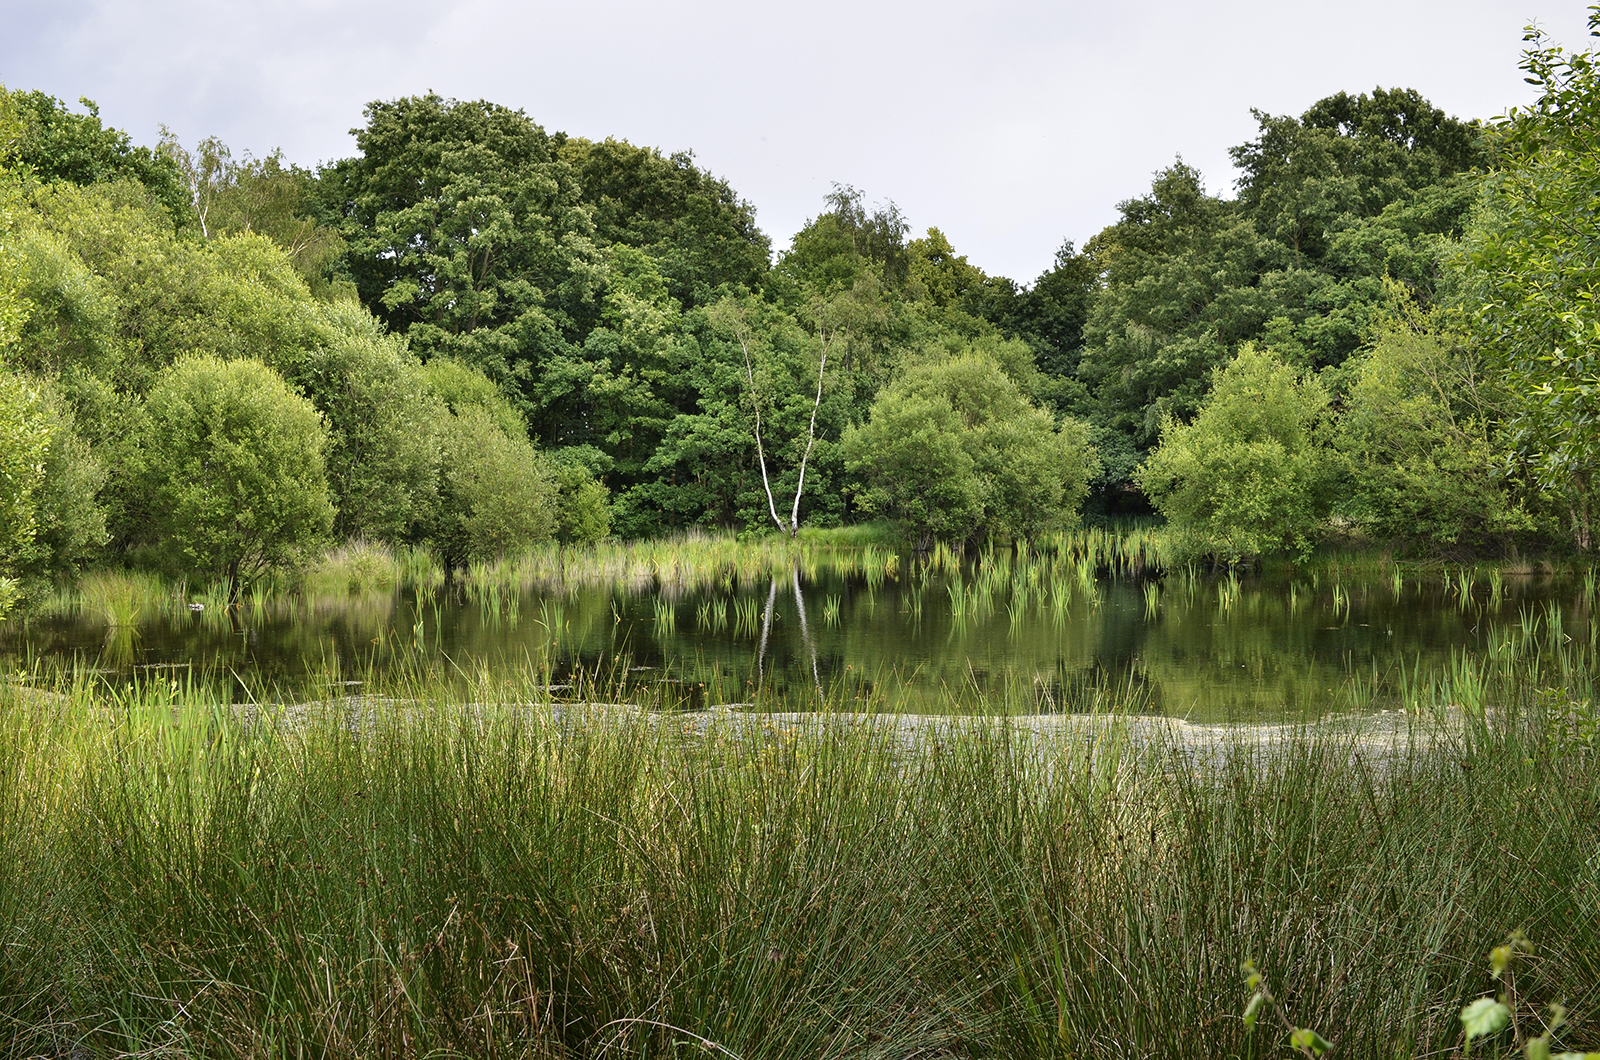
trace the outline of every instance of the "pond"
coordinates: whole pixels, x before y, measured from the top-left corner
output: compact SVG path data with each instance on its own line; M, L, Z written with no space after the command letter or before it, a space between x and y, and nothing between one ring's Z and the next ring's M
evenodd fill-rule
M453 584L413 584L380 592L258 595L232 610L213 594L206 603L177 596L130 619L87 604L7 624L0 641L11 669L64 663L99 672L114 683L171 674L220 684L232 698L302 698L361 692L419 668L448 677L519 671L538 676L539 690L558 698L574 685L671 706L755 705L939 712L1133 710L1201 721L1281 720L1396 708L1407 692L1494 654L1507 638L1545 629L1582 648L1594 585L1550 574L1320 567L1258 576L1144 570L1062 555L911 556L870 549L678 568L677 562L603 573L580 558L562 559L563 578L498 576L485 572Z

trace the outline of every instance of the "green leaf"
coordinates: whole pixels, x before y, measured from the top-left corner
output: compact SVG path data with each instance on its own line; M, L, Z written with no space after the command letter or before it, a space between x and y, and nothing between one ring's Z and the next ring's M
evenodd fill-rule
M1525 1046L1525 1060L1552 1060L1547 1036L1541 1036L1529 1040Z
M1496 978L1500 977L1508 966L1512 953L1512 947L1508 945L1503 945L1490 950L1490 963L1492 975Z
M1243 1021L1247 1030L1253 1030L1258 1019L1266 997L1258 991L1252 997L1243 1014Z
M1293 1048L1310 1050L1312 1056L1320 1056L1332 1048L1332 1044L1324 1039L1316 1032L1308 1028L1297 1028L1289 1035L1289 1043Z
M1510 1020L1510 1011L1507 1006L1491 997L1483 997L1465 1006L1460 1015L1468 1042L1478 1037L1497 1033L1505 1028Z

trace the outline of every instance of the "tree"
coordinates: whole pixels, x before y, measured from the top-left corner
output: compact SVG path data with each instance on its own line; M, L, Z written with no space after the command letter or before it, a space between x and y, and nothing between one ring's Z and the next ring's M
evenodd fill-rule
M673 298L686 308L709 303L723 285L754 290L761 286L770 267L771 241L756 225L754 209L725 182L694 165L692 153L665 154L612 139L596 142L574 137L559 144L558 156L570 164L595 225L596 238L604 244L620 244L644 251L654 260Z
M33 498L36 533L18 570L38 586L72 581L82 568L99 556L108 539L106 515L99 496L109 474L87 442L77 432L72 409L48 379L37 383L39 412L48 430L48 441L42 464L42 478Z
M1085 405L1097 426L1125 436L1111 449L1149 451L1168 416L1184 422L1195 415L1215 373L1245 341L1264 343L1287 362L1308 370L1339 366L1361 346L1373 316L1384 305L1384 276L1405 282L1422 301L1430 301L1448 242L1462 231L1473 198L1471 169L1485 157L1480 129L1445 115L1412 90L1375 90L1370 95L1341 93L1320 100L1298 118L1257 114L1258 136L1231 152L1241 171L1237 200L1206 195L1197 172L1180 162L1158 173L1148 194L1120 204L1121 219L1090 240L1084 251L1101 283L1083 326L1084 346L1077 373L1092 397Z
M194 151L186 150L170 130L162 126L158 155L174 164L191 198L193 213L204 237L254 232L267 237L279 246L313 291L328 294L331 289L323 272L330 261L341 253L345 246L330 227L319 224L312 215L315 175L298 167L284 165L280 150L258 159L247 153L236 161L227 145L214 136L201 140Z
M359 537L390 543L421 539L437 506L442 437L440 426L446 415L446 403L437 396L424 369L399 337L385 334L380 323L358 305L338 301L323 308L333 335L327 345L311 348L280 368L288 381L309 397L323 416L330 434L325 463L337 511L334 529L341 541ZM499 396L487 379L481 383Z
M804 444L797 464L792 506L787 522L778 512L768 468L765 444L762 437L762 408L769 401L757 380L755 355L751 349L757 340L742 306L732 301L725 301L714 307L712 316L738 343L742 352L757 460L769 513L780 531L794 537L798 532L800 509L804 490L807 464L815 447L817 412L822 403L832 329L819 321L815 354L817 358L816 387L811 401Z
M342 260L365 303L394 331L405 334L423 359L446 354L479 368L535 405L539 402L538 386L548 360L567 351L594 324L596 296L605 285L605 264L570 164L557 157L557 142L522 112L488 103L448 101L433 94L368 105L366 125L355 132L361 155L320 170L317 190L328 221L338 226L348 248Z
M937 539L963 541L982 533L1028 538L1074 522L1096 463L1083 425L1070 420L1058 428L1049 415L1028 402L1020 389L994 359L974 350L951 356L936 356L912 367L876 397L867 423L846 430L843 440L846 467L858 477L857 502L865 510L888 518L923 549Z
M558 485L551 468L526 439L503 431L488 411L480 406L465 406L453 414L446 425L445 460L441 476L441 506L433 540L447 566L454 569L475 561L489 560L554 536L558 523Z
M13 151L13 161L34 178L46 182L63 182L84 186L105 182L136 181L166 211L168 226L183 223L189 215L189 198L178 170L171 160L145 147L133 145L127 133L102 126L97 105L86 98L79 101L88 113L73 115L62 101L39 91L19 91L8 93L22 126Z
M0 367L0 614L4 614L18 600L20 586L15 576L31 554L37 529L36 495L45 471L51 432L50 426L42 412L38 393L22 376Z
M1199 173L1180 161L1156 176L1149 195L1119 204L1123 219L1093 238L1088 248L1106 277L1085 326L1085 345L1078 373L1093 392L1099 421L1130 436L1141 449L1154 443L1166 418L1187 419L1195 413L1209 386L1213 369L1224 363L1233 347L1257 334L1282 304L1273 292L1257 285L1272 250L1236 205L1205 193Z
M1344 462L1347 489L1337 508L1371 535L1423 542L1434 548L1472 547L1488 538L1534 527L1511 479L1496 428L1507 396L1478 353L1460 336L1439 328L1439 313L1425 311L1404 300L1380 322L1369 350L1354 361L1354 380L1345 396L1333 443Z
M1516 463L1528 469L1535 481L1565 504L1576 546L1586 551L1594 547L1594 500L1600 461L1600 283L1600 228L1593 220L1594 204L1600 200L1600 56L1594 51L1567 54L1536 28L1530 28L1521 66L1541 94L1531 106L1511 109L1496 125L1500 150L1462 260L1467 273L1473 338L1503 377L1512 395L1507 422ZM1600 35L1600 5L1593 5L1589 20L1591 35Z
M1176 559L1206 557L1230 565L1277 553L1306 554L1327 510L1328 460L1323 436L1329 396L1314 379L1304 378L1269 352L1247 344L1216 376L1213 386L1191 424L1169 418L1163 425L1159 444L1136 473L1136 480L1168 522L1169 545Z
M227 581L235 598L251 581L273 568L293 564L325 539L335 517L323 466L327 437L321 416L307 399L294 392L273 370L256 360L225 360L210 353L183 357L161 373L147 400L151 424L146 440L148 485L164 547L183 568Z

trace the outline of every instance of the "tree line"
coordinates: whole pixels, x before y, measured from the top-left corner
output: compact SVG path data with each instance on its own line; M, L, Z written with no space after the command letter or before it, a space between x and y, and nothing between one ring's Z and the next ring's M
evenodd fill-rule
M120 561L244 582L337 538L430 546L453 567L541 540L656 535L697 526L782 532L882 520L913 544L1040 535L1081 517L1159 512L1177 555L1231 562L1307 550L1331 533L1445 555L1592 545L1597 319L1594 307L1597 91L1590 53L1566 53L1534 33L1522 63L1540 98L1489 123L1453 119L1410 89L1335 94L1294 117L1256 113L1257 135L1234 149L1235 195L1214 194L1181 158L1119 207L1119 219L1026 285L984 273L932 226L917 238L899 208L840 185L778 256L747 202L688 155L548 132L520 110L424 95L369 104L353 157L312 169L165 134L153 149L41 92L0 90L0 522L8 595L68 579L86 564Z

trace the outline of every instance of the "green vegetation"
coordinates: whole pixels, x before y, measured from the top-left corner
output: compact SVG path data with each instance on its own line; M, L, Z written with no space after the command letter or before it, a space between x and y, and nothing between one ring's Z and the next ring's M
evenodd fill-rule
M878 519L918 549L1035 538L1079 520L1159 511L1169 522L1168 557L1227 565L1303 555L1329 538L1457 560L1591 549L1593 283L1589 216L1596 88L1591 53L1565 53L1534 33L1523 63L1541 98L1488 124L1453 119L1409 89L1333 94L1294 118L1257 113L1258 135L1234 149L1238 197L1208 195L1202 175L1178 161L1120 207L1120 220L1078 247L1068 242L1031 287L983 273L936 226L917 237L900 209L839 185L776 260L749 203L689 156L547 131L519 110L425 94L369 104L353 156L312 171L205 139L189 150L168 132L153 150L39 92L5 92L0 180L0 358L41 400L52 425L42 484L21 491L39 544L6 560L13 588L37 600L94 564L167 564L168 573L203 573L213 550L170 519L154 542L152 387L184 355L258 361L318 409L327 435L322 458L334 538L432 549L450 568L549 539L648 538L692 528L790 534ZM1283 410L1247 409L1258 387Z
M857 500L862 509L890 519L925 551L936 540L965 541L981 528L1019 538L1037 537L1075 518L1095 465L1084 426L1071 420L1057 427L1048 414L1030 404L997 362L974 352L913 365L875 398L867 423L847 430L842 442L847 466L864 484Z
M145 147L41 92L0 90L0 614L24 601L15 627L86 615L105 628L98 670L27 663L0 683L0 1056L1004 1057L1555 1054L1600 1040L1600 848L1594 547L1598 55L1561 52L1535 33L1523 63L1541 98L1487 125L1451 118L1408 89L1328 96L1297 117L1259 114L1230 200L1179 161L1028 287L983 273L941 233L841 185L776 258L750 204L687 154L567 136L495 103L414 96L369 104L353 156L311 171L210 140ZM1477 621L1532 552L1585 578L1582 593L1482 626L1481 649L1368 677L1316 655L1302 600L1343 615L1342 644L1414 631L1365 628L1369 594L1421 595ZM239 652L322 658L311 684L218 656L133 667L142 627L181 620ZM1312 726L1208 730L1163 716L1195 708L1211 667L1243 691L1221 708L1335 706L1365 716ZM1115 611L1116 637L1148 649L1135 667L1063 676L1071 609ZM525 629L521 658L449 657L440 640L446 603L473 608L483 629ZM927 602L934 657L868 674L843 661L895 622L921 629ZM336 614L357 650L331 653L303 630L318 607ZM630 621L650 630L662 666L631 666ZM1295 563L1281 596L1235 567ZM254 638L284 614L308 620L267 649ZM1001 639L1024 666L989 670L983 650Z
M1163 426L1159 446L1140 470L1138 482L1172 526L1173 547L1181 557L1213 556L1230 564L1268 554L1288 552L1304 556L1312 546L1311 535L1326 516L1328 488L1327 453L1324 441L1328 395L1315 380L1307 380L1269 353L1247 344L1218 375L1191 423L1183 424L1169 418Z
M699 1043L743 1057L842 1055L1274 1055L1283 1036L1266 1025L1247 1038L1240 961L1253 959L1297 1026L1317 1028L1346 1056L1434 1056L1463 1044L1459 1012L1487 982L1478 958L1516 925L1539 943L1539 960L1517 968L1519 1032L1533 1038L1547 1000L1568 1006L1558 1049L1597 1040L1596 777L1589 690L1562 682L1559 639L1538 638L1484 674L1491 709L1455 707L1451 688L1418 693L1412 728L1183 734L1164 723L1091 716L1057 725L957 718L910 728L822 714L809 721L648 713L599 705L617 690L583 685L552 706L541 674L485 676L460 691L423 679L372 690L376 697L282 710L230 707L163 678L114 694L85 676L45 689L0 690L0 843L8 870L0 879L0 1006L14 1053L210 1055L704 1055Z
M209 355L181 359L159 376L146 401L150 424L145 462L159 542L182 547L186 566L221 580L240 592L259 576L322 543L335 514L327 493L323 457L326 435L316 410L262 363L249 360L225 361Z

